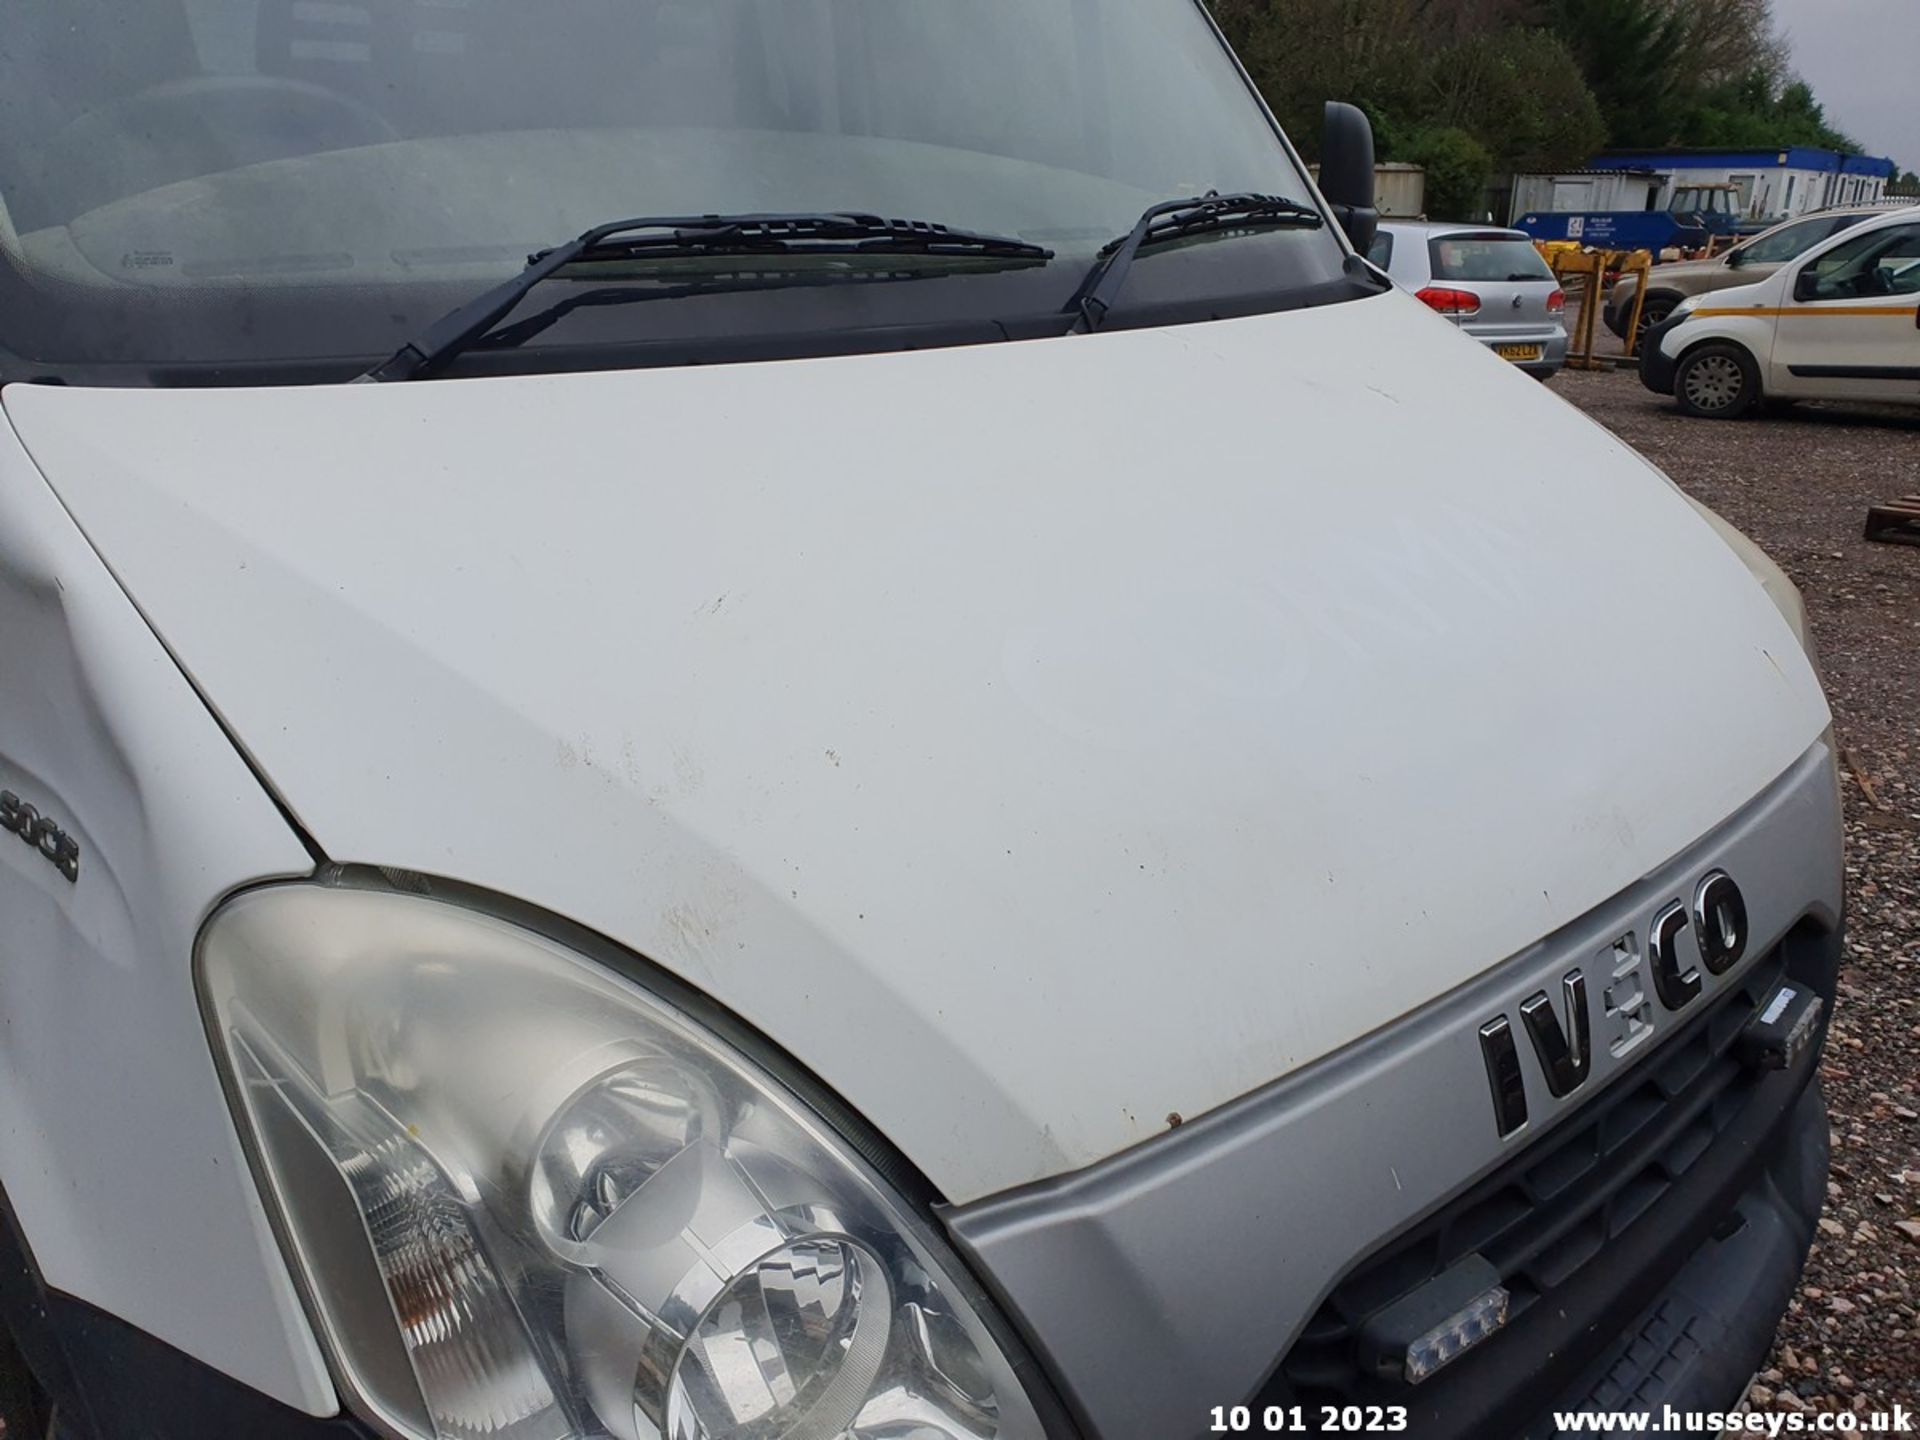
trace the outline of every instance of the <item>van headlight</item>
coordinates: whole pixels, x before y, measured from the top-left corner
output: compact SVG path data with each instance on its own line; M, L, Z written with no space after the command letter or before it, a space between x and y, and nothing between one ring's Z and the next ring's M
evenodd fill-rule
M1044 1429L980 1293L918 1210L789 1086L710 1028L604 965L523 927L441 900L352 885L292 884L240 895L211 918L200 941L199 974L216 1051L282 1231L342 1380L366 1415L395 1434L427 1440L842 1440L1038 1440Z

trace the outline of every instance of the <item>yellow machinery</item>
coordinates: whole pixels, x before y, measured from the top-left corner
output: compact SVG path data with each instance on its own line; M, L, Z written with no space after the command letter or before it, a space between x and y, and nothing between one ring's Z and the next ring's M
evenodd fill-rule
M1569 330L1568 366L1587 370L1611 368L1617 361L1594 355L1600 318L1610 277L1638 274L1641 278L1626 329L1627 335L1637 338L1653 259L1649 251L1589 251L1571 241L1539 242L1538 247L1571 299L1577 290L1580 308ZM1629 356L1638 347L1629 343Z

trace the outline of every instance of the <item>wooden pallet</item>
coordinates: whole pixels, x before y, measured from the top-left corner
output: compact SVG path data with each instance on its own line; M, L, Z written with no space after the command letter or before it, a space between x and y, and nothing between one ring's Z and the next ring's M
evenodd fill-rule
M1865 529L1865 540L1876 542L1920 545L1920 495L1912 495L1888 504L1870 508Z

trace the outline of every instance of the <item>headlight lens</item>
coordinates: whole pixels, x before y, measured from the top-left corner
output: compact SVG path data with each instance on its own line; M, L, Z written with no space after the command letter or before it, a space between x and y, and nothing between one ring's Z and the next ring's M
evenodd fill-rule
M921 1218L802 1101L733 1047L644 989L532 931L441 901L373 889L295 885L244 894L217 913L201 939L201 980L217 1049L314 1305L346 1380L371 1416L399 1434L446 1440L843 1440L1038 1440L1044 1427L988 1321L988 1305Z

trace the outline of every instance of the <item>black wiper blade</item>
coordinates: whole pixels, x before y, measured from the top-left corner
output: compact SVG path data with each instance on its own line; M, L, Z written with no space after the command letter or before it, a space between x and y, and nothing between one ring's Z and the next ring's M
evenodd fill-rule
M667 253L756 254L810 254L869 253L1000 257L1044 260L1053 258L1053 251L1017 238L961 229L923 220L892 219L858 212L814 214L754 214L725 216L667 217L626 221L602 230L580 259L600 261Z
M1105 246L1063 311L1076 317L1072 329L1090 331L1099 328L1123 286L1134 259L1143 248L1207 232L1250 227L1293 228L1321 228L1325 217L1314 207L1283 197L1249 192L1224 195L1216 193L1167 202L1147 208L1132 231Z
M481 338L536 287L570 265L640 259L664 255L839 254L904 254L962 258L1001 258L1040 261L1053 259L1053 251L1016 238L965 230L925 221L886 218L857 211L811 214L753 214L631 218L599 226L562 245L532 254L522 272L441 318L360 379L379 383L430 377Z

